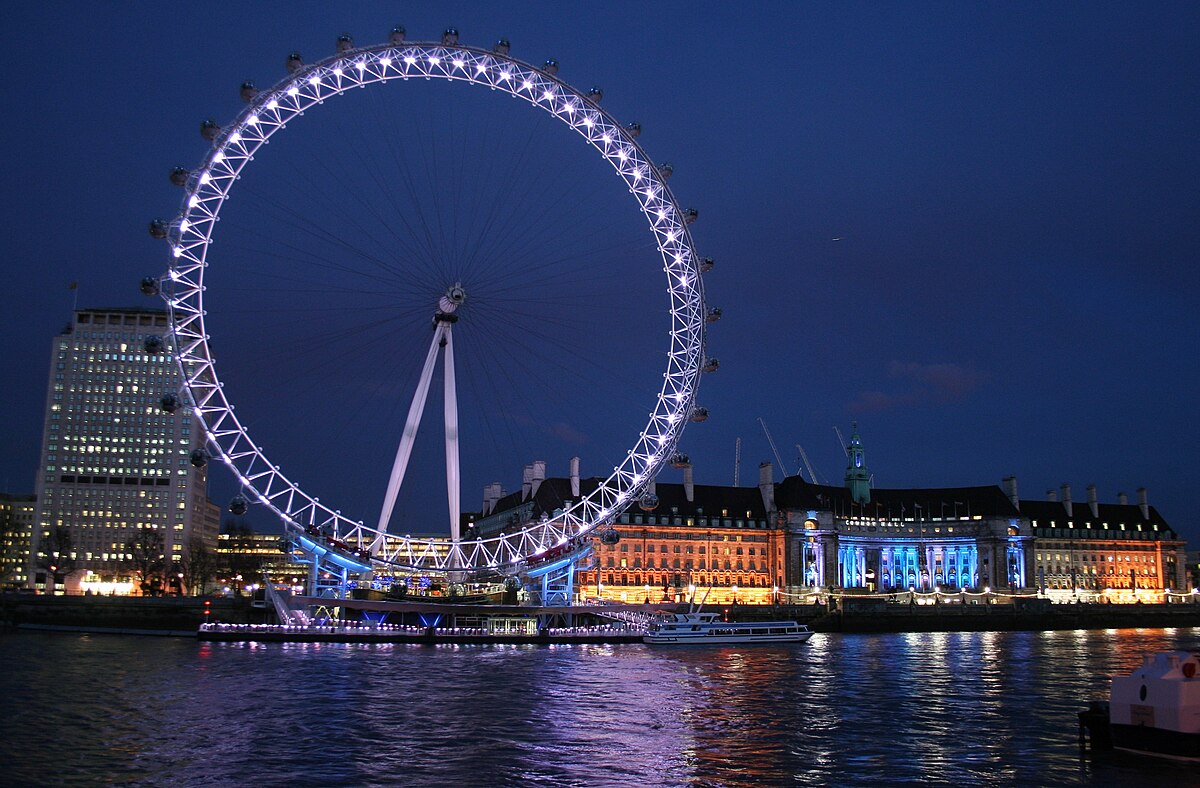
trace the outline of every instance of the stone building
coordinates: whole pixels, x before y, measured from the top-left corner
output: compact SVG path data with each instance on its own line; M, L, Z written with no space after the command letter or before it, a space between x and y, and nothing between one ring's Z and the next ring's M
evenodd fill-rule
M1069 599L1128 601L1158 599L1165 590L1190 590L1185 544L1150 503L1145 488L1137 490L1138 504L1130 504L1125 493L1119 493L1117 503L1100 503L1095 486L1087 486L1087 502L1073 502L1070 485L1062 484L1060 501L1057 491L1049 490L1045 501L1018 501L1022 519L1028 522L1036 538L1035 563L1036 588L1045 595L1061 601ZM1005 480L1011 484L1015 500L1015 480Z
M648 510L635 504L612 523L619 540L610 544L596 536L593 563L576 578L585 596L633 602L679 600L709 594L709 602L765 603L840 594L956 592L1031 595L1040 593L1058 601L1086 596L1136 602L1135 587L1147 600L1186 586L1184 544L1139 491L1140 503L1100 504L1092 487L1085 506L1073 506L1066 486L1063 501L1020 501L1015 478L1004 479L1004 486L894 489L873 488L861 436L855 431L847 446L847 467L843 486L815 484L793 475L776 484L770 463L762 463L758 487L696 485L687 459L674 463L682 472L682 484L657 482L651 489L658 503ZM496 482L485 488L483 509L475 523L482 537L513 531L563 509L595 487L599 480L580 478L577 458L567 478L546 478L544 461L526 466L521 490L509 494Z

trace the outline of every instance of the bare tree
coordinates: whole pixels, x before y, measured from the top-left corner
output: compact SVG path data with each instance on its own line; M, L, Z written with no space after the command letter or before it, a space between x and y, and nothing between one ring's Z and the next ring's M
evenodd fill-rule
M38 568L48 573L55 588L65 583L65 579L76 567L76 561L73 555L73 547L70 529L64 526L56 526L44 535L39 546L36 562Z
M164 553L164 541L161 533L156 529L140 529L126 544L126 551L131 556L130 561L139 577L140 588L144 594L156 595L162 592L163 584L163 573L166 568Z
M186 550L182 559L180 568L184 576L185 587L192 592L202 595L206 593L207 585L212 581L218 570L218 558L201 537L194 536L189 539Z

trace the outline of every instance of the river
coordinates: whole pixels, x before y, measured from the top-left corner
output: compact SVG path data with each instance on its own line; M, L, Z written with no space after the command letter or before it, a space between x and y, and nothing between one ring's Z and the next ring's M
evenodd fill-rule
M858 635L818 634L806 645L745 647L332 645L328 644L204 644L189 639L23 632L0 633L0 785L428 785L449 786L602 785L673 786L942 784L947 785L1196 785L1200 774L1186 767L1135 757L1080 755L1075 714L1089 700L1106 698L1108 676L1136 666L1144 653L1167 649L1200 649L1200 628L1096 631Z

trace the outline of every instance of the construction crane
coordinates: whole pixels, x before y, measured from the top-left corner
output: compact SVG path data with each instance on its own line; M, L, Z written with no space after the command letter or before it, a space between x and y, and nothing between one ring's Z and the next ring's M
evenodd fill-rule
M767 438L776 460L786 478L787 473L787 469L780 455L772 436L763 419L759 416L758 420ZM796 473L799 475L799 468Z
M740 436L736 438L735 445L735 461L733 487L737 487L740 486L741 446L742 440Z
M838 427L834 424L833 428L838 437L839 444L847 458L849 457L848 445Z
M818 480L815 470L806 452L802 446L797 443L796 447L805 466L808 472L811 482L815 484L822 483L827 483L823 480Z

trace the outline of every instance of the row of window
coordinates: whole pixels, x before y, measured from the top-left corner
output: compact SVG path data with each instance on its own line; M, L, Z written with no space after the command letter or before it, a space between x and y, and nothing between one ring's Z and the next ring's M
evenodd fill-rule
M726 559L722 563L721 559L713 559L710 566L706 559L675 559L671 560L664 558L658 561L658 567L664 569L670 568L687 570L696 569L703 570L707 569L737 571L766 571L768 567L765 561L760 564L754 560L747 561ZM618 560L609 555L604 561L607 568L629 568L638 569L642 568L641 559L635 558L631 562L623 558ZM653 558L648 558L646 568L655 569L655 562Z
M691 527L758 528L768 528L768 523L764 520L749 520L712 517L686 517L678 515L632 515L626 514L621 516L618 522L622 524L644 525L667 525Z

